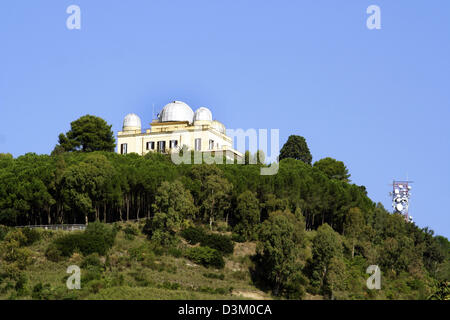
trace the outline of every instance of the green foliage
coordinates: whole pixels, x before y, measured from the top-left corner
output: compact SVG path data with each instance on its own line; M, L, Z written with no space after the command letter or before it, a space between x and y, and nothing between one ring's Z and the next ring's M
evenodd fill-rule
M128 240L134 240L135 236L139 235L138 234L138 229L135 227L131 225L127 225L123 230L124 234L125 234L125 238Z
M234 217L236 224L234 228L234 231L248 240L254 240L256 236L256 228L260 221L260 211L259 202L257 198L255 193L247 190L243 193L237 198L237 205Z
M84 232L75 232L67 234L56 239L53 241L54 248L49 248L48 254L55 256L55 250L60 252L62 256L68 257L78 250L85 255L88 255L92 253L97 253L101 255L106 255L107 251L111 248L114 243L116 232L111 226L97 222L89 224Z
M428 297L432 290L434 280L444 281L450 279L449 241L426 228L422 229L370 200L364 187L350 183L348 170L342 162L329 158L322 159L310 166L312 158L304 138L291 135L281 151L278 174L271 176L260 176L261 165L175 165L167 155L152 153L142 156L135 154L120 155L110 152L112 146L99 141L108 141L109 129L101 124L94 134L90 125L98 121L88 117L72 126L72 133L64 135L52 156L29 153L16 158L0 153L0 223L8 226L42 224L89 223L86 232L70 232L61 237L57 233L26 229L15 230L0 226L0 269L27 271L34 258L41 258L27 247L39 248L46 239L52 240L45 253L48 260L57 262L79 250L86 257L96 252L100 255L108 253L118 229L94 225L93 221L114 222L135 219L143 221L143 233L148 237L147 248L134 248L131 241L120 242L129 253L120 256L110 255L121 268L136 264L157 271L177 270L154 259L170 256L177 258L182 253L178 245L178 231L191 244L198 243L216 250L219 256L233 252L233 241L259 240L253 279L264 278L266 287L288 298L300 298L306 287L311 293L339 299ZM379 264L388 283L385 290L374 292L365 290L365 268L371 264ZM20 297L14 288L17 281L8 277L2 285L12 298ZM110 285L94 271L92 279L100 281L91 287L94 293ZM125 239L134 240L140 236L135 227L124 225ZM210 233L191 227L202 222L209 223ZM232 239L211 233L213 229L220 232L233 231ZM272 218L284 211L295 212L294 217ZM65 297L53 287L51 297ZM88 152L63 152L68 151L109 150ZM88 135L78 135L82 128ZM255 158L248 152L248 161ZM269 259L259 261L265 254ZM248 277L247 270L241 276Z
M225 276L223 273L218 274L216 273L204 273L203 276L207 278L214 279L224 280Z
M198 264L200 264L206 267L214 267L220 269L224 267L225 263L221 254L217 250L206 247L195 247L187 250L186 255L187 258Z
M181 231L181 235L189 244L194 245L200 242L206 237L206 233L203 228L199 227L189 227Z
M99 253L93 253L83 258L83 260L80 266L82 268L86 268L89 266L99 267L103 267L103 263L100 260L100 256L97 254Z
M33 229L25 227L21 230L23 234L25 237L25 241L24 245L29 246L35 243L41 239L41 234L37 229Z
M59 134L59 147L55 148L55 153L58 153L62 151L70 152L71 151L81 151L85 152L102 151L114 152L115 144L115 139L114 134L111 129L112 126L107 124L107 122L101 118L90 115L85 115L76 120L71 123L71 129L65 134Z
M32 252L29 248L23 247L27 243L27 239L24 235L21 230L11 230L0 244L0 261L3 260L7 263L15 264L18 268L22 270L31 264L33 260L33 256Z
M45 255L48 260L53 262L57 262L61 261L63 257L63 253L58 249L58 245L54 244L56 243L51 243L47 248L45 252Z
M208 234L202 228L198 227L190 227L185 229L181 233L182 237L186 239L188 243L194 245L200 243L201 246L210 248L215 249L223 254L232 254L234 250L234 246L233 242L231 238L227 236L213 233Z
M330 290L332 290L334 284L340 280L341 273L344 269L342 261L342 241L338 233L335 232L327 223L318 228L317 232L312 242L312 259L309 263L311 280L312 285L320 290L324 294L331 294Z
M263 223L258 236L259 241L257 246L256 271L260 281L270 285L275 295L283 295L289 297L300 298L303 294L306 280L300 271L304 264L302 257L305 244L304 225L303 221L299 221L293 214L287 211L283 212L278 211L271 214L268 220Z
M223 254L227 255L228 254L232 254L234 250L234 244L230 237L224 235L216 234L206 234L200 242L200 246L208 247L216 250Z
M287 158L291 158L302 161L307 164L311 165L312 160L312 156L310 152L309 148L304 137L299 136L295 135L291 135L280 151L279 160L280 161Z
M345 182L349 182L350 175L345 165L342 161L338 161L332 158L328 157L320 160L314 163L313 167L318 169L327 175L328 179L333 179L340 180Z
M9 231L8 227L1 225L0 226L0 241L3 241L6 236L6 235Z

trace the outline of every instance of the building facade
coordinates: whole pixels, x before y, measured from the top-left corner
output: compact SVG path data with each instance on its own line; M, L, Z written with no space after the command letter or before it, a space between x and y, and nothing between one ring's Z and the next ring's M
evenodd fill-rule
M150 125L152 127L142 132L141 122L140 118L134 113L129 114L124 118L122 131L118 132L118 139L117 150L118 154L136 153L140 155L144 155L149 152L157 152L164 153L179 152L183 147L193 151L206 152L215 152L220 151L229 158L233 158L242 159L243 155L233 148L233 139L226 135L226 128L220 121L213 120L211 111L203 106L194 112L186 103L179 101L173 101L165 106L158 115L157 119L153 120Z

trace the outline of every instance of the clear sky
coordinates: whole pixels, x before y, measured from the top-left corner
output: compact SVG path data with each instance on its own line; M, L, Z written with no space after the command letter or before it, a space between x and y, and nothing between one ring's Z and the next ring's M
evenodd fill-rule
M314 0L241 0L135 0L131 1L99 0L1 0L0 5L0 151L18 156L27 152L50 153L56 143L58 134L68 130L72 121L85 114L94 114L107 120L116 132L121 129L123 117L130 112L138 113L147 128L152 116L152 105L158 111L171 100L182 100L195 109L201 106L210 107L214 117L230 128L280 128L280 146L292 134L303 135L307 140L315 161L327 156L346 162L354 183L366 186L371 198L391 209L388 193L393 178L414 180L410 212L419 227L429 226L439 234L450 237L450 210L446 201L450 200L450 125L450 1ZM370 30L366 27L367 7L373 3L381 8L381 30ZM67 7L73 3L81 8L81 30L67 30Z

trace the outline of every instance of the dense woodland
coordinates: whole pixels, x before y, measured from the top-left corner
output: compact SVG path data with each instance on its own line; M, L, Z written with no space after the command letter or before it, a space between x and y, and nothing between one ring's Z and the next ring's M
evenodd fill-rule
M422 229L413 223L406 222L402 216L390 213L381 205L368 198L365 187L351 183L350 175L342 162L327 157L314 163L303 137L291 136L281 151L278 174L270 176L260 175L260 167L266 164L224 164L174 165L168 155L150 153L145 156L134 154L121 155L98 148L86 148L86 142L72 134L60 135L60 143L51 155L39 155L31 153L15 158L7 154L0 154L0 224L11 226L23 225L126 221L147 218L150 237L164 245L170 245L170 239L179 231L194 225L205 225L209 230L231 231L235 242L258 241L258 252L254 259L253 281L261 287L288 298L302 297L304 293L319 294L332 298L366 298L376 294L365 289L365 268L371 264L379 265L384 274L403 295L391 292L385 294L384 298L427 298L437 286L437 281L450 281L449 241L441 236L435 236L429 228ZM247 160L253 155L246 153ZM78 125L74 121L72 129Z

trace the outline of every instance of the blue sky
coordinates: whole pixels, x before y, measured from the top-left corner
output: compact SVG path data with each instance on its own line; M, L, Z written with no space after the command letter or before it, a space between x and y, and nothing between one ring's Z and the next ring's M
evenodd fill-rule
M279 128L281 146L291 134L303 135L307 140L315 161L328 156L346 162L354 183L366 186L371 198L390 209L389 186L393 178L414 180L410 211L419 227L429 226L439 234L450 237L450 209L444 204L450 195L449 141L450 131L450 6L449 0L417 1L346 0L342 1L258 0L229 1L221 0L96 1L80 0L42 0L38 1L4 0L0 2L0 151L18 156L27 152L50 153L56 143L58 134L69 130L70 122L87 113L102 117L112 124L115 132L120 130L123 117L130 112L136 112L146 125L151 121L153 103L156 111L172 100L181 100L196 108L206 106L229 128ZM368 30L366 8L374 3L381 8L381 30ZM73 4L81 7L81 30L68 30L66 8Z

